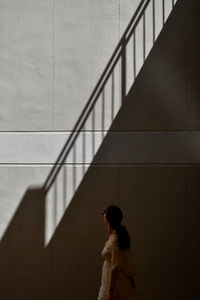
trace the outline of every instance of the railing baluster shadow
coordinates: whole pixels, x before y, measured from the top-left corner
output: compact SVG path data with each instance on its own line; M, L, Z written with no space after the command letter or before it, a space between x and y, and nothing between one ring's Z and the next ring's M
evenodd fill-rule
M165 22L165 0L162 0L162 12L163 22L163 26Z
M153 45L155 42L155 0L152 0L152 11L153 25Z
M144 11L143 20L143 64L145 62L146 54L146 20L145 13Z
M114 89L115 91L114 78L114 69L113 72L111 76L112 76L112 80L111 87L112 91L111 89L111 123L113 122L114 118L114 100L115 96Z
M67 204L67 172L66 167L64 164L63 173L63 212L66 208Z

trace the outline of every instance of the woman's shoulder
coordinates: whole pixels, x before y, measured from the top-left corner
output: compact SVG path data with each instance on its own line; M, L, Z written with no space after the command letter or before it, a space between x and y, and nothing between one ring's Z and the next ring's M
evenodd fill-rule
M108 241L108 245L111 246L109 247L118 246L118 237L116 231L113 231L110 235Z

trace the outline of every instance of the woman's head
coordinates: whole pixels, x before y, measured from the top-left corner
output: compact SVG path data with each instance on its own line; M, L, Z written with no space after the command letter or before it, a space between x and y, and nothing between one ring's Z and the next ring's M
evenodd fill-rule
M115 229L118 225L119 226L123 218L123 214L121 210L118 206L112 205L108 206L107 208L104 212L104 220L106 220L108 222L111 227L111 228Z
M120 249L128 249L130 248L130 244L131 242L130 237L126 229L122 224L121 226L121 222L123 218L123 214L121 210L118 206L110 205L112 206L108 206L107 208L103 213L104 217L104 221L109 224L110 227L115 230L116 233L118 238L118 244Z

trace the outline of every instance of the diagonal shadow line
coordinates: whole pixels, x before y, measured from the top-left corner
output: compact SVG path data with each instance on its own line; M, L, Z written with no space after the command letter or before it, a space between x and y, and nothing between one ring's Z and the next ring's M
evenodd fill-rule
M156 40L155 35L155 0L146 0L142 0L136 10L132 18L124 32L109 61L103 72L83 110L73 128L70 135L62 149L60 153L43 186L44 193L47 194L56 179L56 178L68 156L70 151L75 143L79 135L80 131L84 129L84 126L97 101L111 75L114 73L114 69L120 58L122 63L121 68L121 101L122 103L126 96L126 46L133 35L134 41L134 47L135 45L135 31L141 19L143 18L143 59L143 64L146 60L145 53L145 28L144 30L145 22L145 13L147 8L151 1L152 1L152 15L153 37L153 41L152 48ZM172 0L172 10L178 1ZM133 83L136 77L135 70L135 58L134 60L134 76ZM164 10L165 1L162 1L163 9ZM163 22L163 28L165 20Z
M47 240L50 241L53 234L62 217L57 214L57 205L59 205L59 200L58 196L59 192L57 186L58 175L62 168L66 163L66 159L72 154L73 164L72 175L72 192L69 187L68 194L66 184L63 180L67 180L65 175L62 180L64 186L63 203L63 214L71 201L76 191L76 189L85 176L87 168L92 162L96 154L96 150L92 152L91 162L85 162L86 153L85 144L86 140L85 135L86 121L92 112L92 128L93 132L92 137L92 149L95 150L94 131L95 127L94 123L95 113L95 105L98 100L102 101L101 106L102 113L101 124L101 134L102 132L101 142L97 148L100 146L105 137L105 118L104 114L105 102L105 86L111 75L112 79L112 83L115 70L115 66L121 57L121 66L119 74L121 81L119 85L119 95L121 102L117 109L117 113L122 106L128 94L126 94L126 78L127 74L126 65L127 65L126 48L128 43L131 38L136 36L136 29L141 19L144 27L145 25L145 15L148 5L152 2L152 17L151 15L152 26L156 26L152 18L155 17L155 6L153 5L155 0L144 0L140 4L137 10L132 18L112 56L102 75L90 97L84 109L74 127L73 131L72 131L49 174L42 188L45 197L54 183L55 185L52 196L54 197L48 202L54 201L49 205L53 205L53 215L52 212L50 218L54 225L51 234L50 240L49 239L50 230L47 230ZM81 151L83 168L83 173L80 181L77 177L75 165L76 165L76 142L81 131L83 131L83 143ZM142 66L138 68L137 73L133 75L132 86L139 74L141 69L143 66L156 41L159 34L158 34L152 44L148 54L145 53L145 44L144 35L142 40L143 52L143 61ZM111 128L115 118L115 117L111 119L108 127ZM173 5L169 15L170 15L174 7ZM143 35L145 32L145 27L143 28ZM45 219L49 219L48 214ZM113 93L111 97L115 97ZM161 31L164 26L161 26ZM180 1L176 1L177 4ZM114 87L112 84L112 90ZM71 191L73 195L70 195ZM71 153L72 149L73 153Z
M122 78L123 84L122 89L122 93L125 97L125 86L126 82L125 77L125 49L127 44L141 19L144 14L147 7L151 0L142 0L139 5L134 14L119 42L112 55L107 65L95 87L90 97L75 125L69 137L59 155L43 186L45 193L47 194L58 174L68 155L76 140L86 121L87 120L105 85L108 80L121 56L122 56Z

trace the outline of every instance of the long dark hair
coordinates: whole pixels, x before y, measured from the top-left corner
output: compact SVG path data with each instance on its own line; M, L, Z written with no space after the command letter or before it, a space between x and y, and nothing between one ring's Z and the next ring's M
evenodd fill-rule
M118 206L110 205L112 206L108 206L108 207L104 212L106 215L106 217L111 227L111 228L115 230L118 238L118 244L119 248L124 250L129 249L130 249L131 244L131 240L126 228L126 227L121 224L121 222L123 218L123 214L121 210Z

